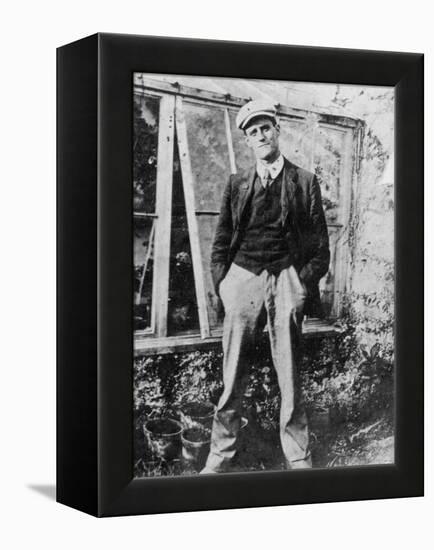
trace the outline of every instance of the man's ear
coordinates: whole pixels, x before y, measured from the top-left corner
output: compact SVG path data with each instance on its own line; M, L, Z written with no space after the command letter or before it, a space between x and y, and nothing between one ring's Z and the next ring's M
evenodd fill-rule
M277 123L275 125L276 132L277 130L278 135L280 135L280 125L281 124Z

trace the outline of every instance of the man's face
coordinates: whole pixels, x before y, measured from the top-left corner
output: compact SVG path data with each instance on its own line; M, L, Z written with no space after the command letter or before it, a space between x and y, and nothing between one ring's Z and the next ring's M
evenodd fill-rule
M247 145L252 149L257 160L265 160L270 162L275 160L279 153L279 138L280 130L278 125L274 125L272 120L266 117L259 117L252 120L245 130L245 137Z

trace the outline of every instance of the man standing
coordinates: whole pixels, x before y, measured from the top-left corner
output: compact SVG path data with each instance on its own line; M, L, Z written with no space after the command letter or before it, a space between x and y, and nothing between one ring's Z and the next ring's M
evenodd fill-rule
M241 419L241 408L247 372L257 337L267 323L273 362L281 394L280 425L280 440L288 469L311 467L307 421L297 381L297 349L299 344L303 314L320 315L321 306L319 297L318 282L327 272L330 258L328 234L321 199L320 189L315 176L284 158L279 149L279 127L274 106L266 101L254 100L241 107L236 120L237 126L244 132L247 145L253 150L257 164L249 170L231 176L225 191L211 255L211 269L216 292L221 298L225 312L223 332L223 375L224 389L218 404L213 424L210 453L202 473L217 473L227 471L237 450L237 440Z

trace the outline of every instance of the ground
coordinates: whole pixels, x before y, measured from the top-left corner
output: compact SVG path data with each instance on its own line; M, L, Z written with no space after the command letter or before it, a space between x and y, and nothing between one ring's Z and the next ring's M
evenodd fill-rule
M319 468L384 464L394 463L394 446L393 425L390 414L384 412L359 423L341 423L330 420L327 415L312 417L311 442L313 466ZM240 450L231 471L267 471L284 469L284 461L279 442L277 430L273 429L265 430L251 417L249 423L241 432L240 441ZM180 456L168 461L155 459L151 456L144 440L142 451L144 458L136 460L135 471L137 477L168 475L187 475L196 474L203 466L206 453L204 448L197 462L189 461Z

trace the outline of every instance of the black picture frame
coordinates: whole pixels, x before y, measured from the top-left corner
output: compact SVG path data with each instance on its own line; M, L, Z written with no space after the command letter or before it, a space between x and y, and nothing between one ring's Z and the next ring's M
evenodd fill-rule
M57 200L58 214L57 237L58 324L57 379L57 501L97 516L108 516L402 497L423 496L423 96L423 54L273 45L107 34L97 34L57 49ZM395 146L396 360L396 441L394 465L164 478L133 479L132 365L133 361L132 290L133 274L132 249L132 73L139 72L390 86L396 87Z

